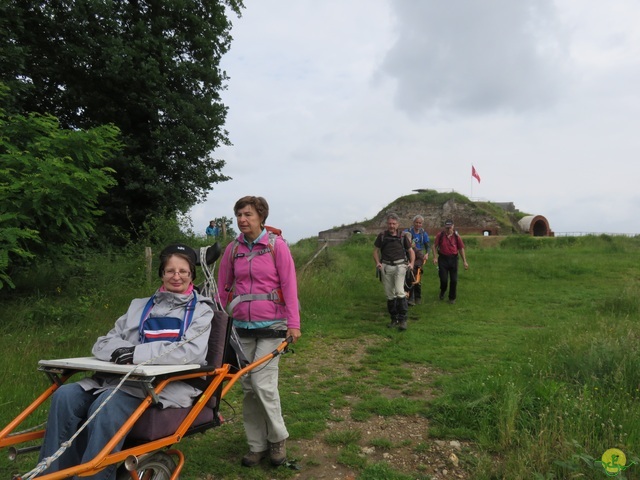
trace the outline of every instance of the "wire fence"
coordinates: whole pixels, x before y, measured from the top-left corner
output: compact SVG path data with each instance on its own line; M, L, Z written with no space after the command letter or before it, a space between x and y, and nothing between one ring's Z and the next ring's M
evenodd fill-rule
M560 236L564 237L571 236L598 236L602 235L613 236L617 236L634 237L640 235L639 233L623 233L601 232L553 232L556 237Z

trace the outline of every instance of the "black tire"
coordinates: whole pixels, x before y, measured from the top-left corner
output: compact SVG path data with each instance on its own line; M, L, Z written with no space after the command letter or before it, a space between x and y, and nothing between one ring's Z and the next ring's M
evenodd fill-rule
M169 480L176 467L176 464L172 457L162 452L158 452L141 461L135 473L127 471L122 465L118 470L116 480L132 480L133 478L149 480Z

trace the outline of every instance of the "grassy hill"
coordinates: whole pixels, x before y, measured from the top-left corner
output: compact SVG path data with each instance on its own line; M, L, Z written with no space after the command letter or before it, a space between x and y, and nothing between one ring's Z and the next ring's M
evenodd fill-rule
M281 362L281 390L285 418L290 432L289 455L300 470L264 467L248 470L238 466L246 448L240 419L240 388L235 388L223 413L230 422L213 431L185 440L179 445L188 458L182 479L268 479L301 478L418 479L440 478L527 479L606 478L600 459L608 449L617 448L625 452L627 469L616 478L640 478L640 368L638 322L640 308L639 238L601 236L549 238L514 236L499 238L465 237L470 270L460 273L458 303L453 305L438 301L436 268L426 265L423 283L425 304L411 308L407 332L388 329L383 289L376 277L372 258L373 236L359 235L344 244L324 250L307 266L318 246L313 238L291 246L298 266L304 337ZM47 383L36 369L38 359L86 355L97 336L106 332L134 296L147 296L158 284L146 280L142 251L131 254L86 257L73 272L47 272L44 267L30 282L31 288L3 298L0 344L5 368L0 373L0 418L4 426ZM27 471L34 465L33 454L11 464L0 457L0 475Z
M413 217L417 214L424 216L424 227L432 236L441 229L446 219L454 219L457 229L464 233L471 233L480 234L486 229L491 231L493 235L506 235L523 232L518 224L519 220L530 214L519 211L512 204L510 208L503 208L502 204L490 202L474 202L467 197L456 192L440 192L433 190L425 190L416 193L399 197L379 211L373 218L347 225L335 226L327 232L345 232L349 235L355 230L365 229L369 233L377 232L386 225L387 215L392 212L399 216L402 229L411 226Z

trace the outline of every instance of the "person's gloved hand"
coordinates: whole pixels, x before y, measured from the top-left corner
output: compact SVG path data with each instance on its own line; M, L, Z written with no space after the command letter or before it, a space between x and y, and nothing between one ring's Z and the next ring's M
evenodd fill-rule
M132 364L133 360L135 346L129 347L121 347L114 350L111 356L111 362L118 364Z

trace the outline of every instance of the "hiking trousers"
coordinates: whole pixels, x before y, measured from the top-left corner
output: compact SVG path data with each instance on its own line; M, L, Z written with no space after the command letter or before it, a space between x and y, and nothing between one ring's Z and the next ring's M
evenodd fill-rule
M95 395L93 390L86 391L76 383L63 385L53 394L42 447L40 451L39 461L54 454L63 442L67 441L104 402L114 389L109 389ZM117 391L114 395L69 447L65 451L44 473L50 473L81 464L94 458L141 403L142 399L134 397L122 391ZM82 477L83 479L98 480L110 480L116 478L116 465L111 465L92 476ZM124 439L114 448L114 452L121 450Z
M396 265L383 264L381 272L382 274L382 282L384 287L387 300L392 300L396 298L406 298L404 287L405 282L405 278L407 271L408 265L403 263Z
M289 435L282 416L280 399L278 387L279 361L280 355L254 369L240 378L244 393L243 406L243 421L249 447L251 452L263 452L269 450L269 443L277 443L287 439ZM282 338L260 338L240 337L243 350L248 360L252 362L275 350L282 342Z
M438 268L440 283L440 295L442 298L447 290L447 284L449 284L449 292L448 296L449 300L455 300L457 295L458 271L458 255L440 255L438 258Z

